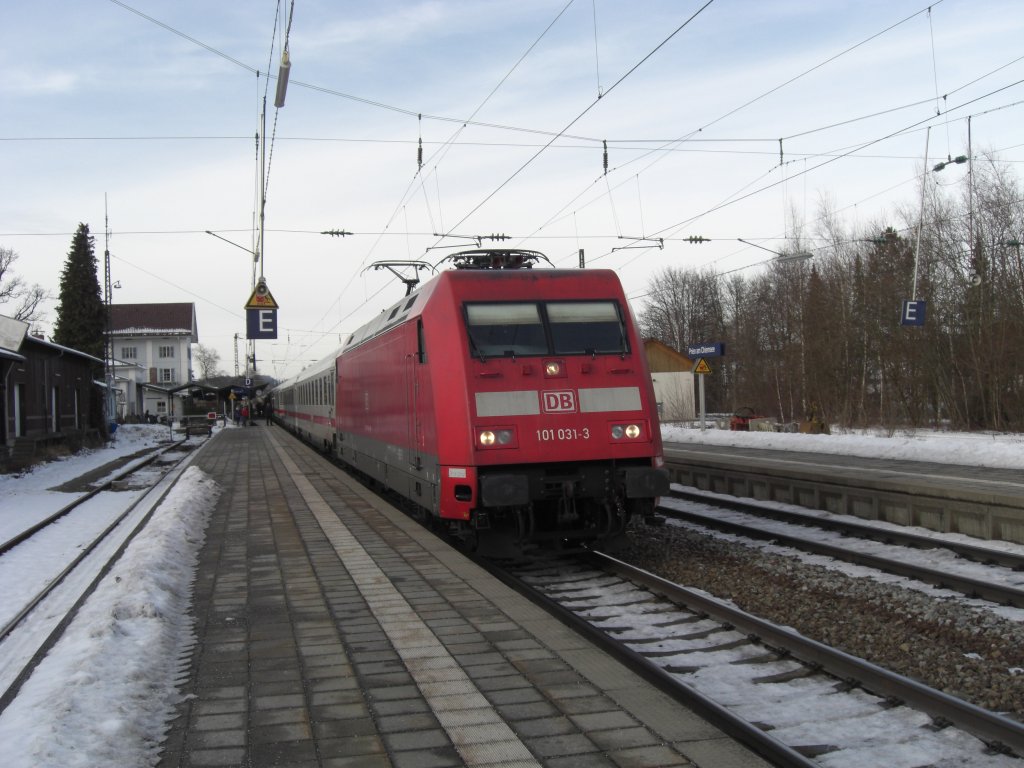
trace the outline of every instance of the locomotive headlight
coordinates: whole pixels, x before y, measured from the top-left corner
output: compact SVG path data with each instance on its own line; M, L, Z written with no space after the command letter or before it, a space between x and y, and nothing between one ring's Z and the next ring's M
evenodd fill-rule
M487 429L481 430L478 434L478 439L480 447L514 447L515 439L515 435L513 430L508 428L499 428L497 429Z
M616 424L611 426L611 434L614 440L618 440L624 437L631 440L641 437L642 431L639 425L635 424L624 425L620 424Z
M562 370L560 361L547 361L545 364L545 375L551 377L555 377L560 375Z

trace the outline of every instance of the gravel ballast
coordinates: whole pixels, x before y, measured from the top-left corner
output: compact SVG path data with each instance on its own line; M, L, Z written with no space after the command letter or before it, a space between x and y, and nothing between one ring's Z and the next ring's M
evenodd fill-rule
M1024 625L953 598L939 597L865 577L854 577L791 557L770 553L673 525L632 528L627 547L615 556L671 581L709 592L748 611L822 642L985 708L1024 720Z

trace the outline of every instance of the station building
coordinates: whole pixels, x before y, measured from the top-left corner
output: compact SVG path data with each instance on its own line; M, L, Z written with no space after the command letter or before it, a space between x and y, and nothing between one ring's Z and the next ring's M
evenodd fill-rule
M144 304L110 304L110 333L116 396L115 417L120 421L134 421L144 418L146 414L153 418L160 419L181 411L172 405L169 390L179 390L193 381L191 344L199 343L194 303L148 303Z

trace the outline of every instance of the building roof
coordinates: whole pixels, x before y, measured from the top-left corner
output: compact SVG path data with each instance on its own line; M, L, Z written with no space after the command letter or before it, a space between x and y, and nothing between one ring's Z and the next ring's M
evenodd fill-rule
M26 348L34 345L45 349L63 354L69 354L83 359L95 364L103 365L104 361L87 353L49 341L35 337L30 334L25 337L22 343L21 351L26 351Z
M645 338L643 342L649 367L652 373L688 372L692 370L694 364L688 357L662 342L653 338Z
M193 341L198 341L195 307L194 303L153 303L149 304L110 304L110 324L111 334L125 336L145 336L190 335Z
M62 354L71 354L97 364L103 365L104 361L84 352L49 341L27 332L28 324L0 314L0 359L22 362L26 360L27 348L33 345Z

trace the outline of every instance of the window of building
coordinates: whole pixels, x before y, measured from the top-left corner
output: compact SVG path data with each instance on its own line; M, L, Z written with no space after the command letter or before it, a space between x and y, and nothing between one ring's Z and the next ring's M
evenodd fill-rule
M120 355L122 359L127 360L132 360L137 359L137 348L133 346L134 347L122 347Z
M158 352L159 358L171 358L175 357L174 350L174 346L160 346Z
M176 383L176 370L172 368L162 368L158 370L158 379L159 383Z

